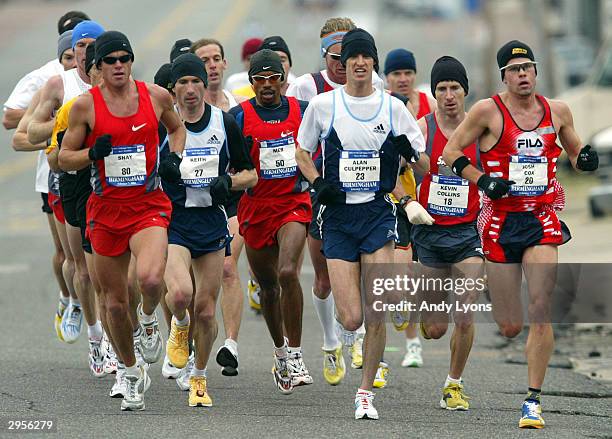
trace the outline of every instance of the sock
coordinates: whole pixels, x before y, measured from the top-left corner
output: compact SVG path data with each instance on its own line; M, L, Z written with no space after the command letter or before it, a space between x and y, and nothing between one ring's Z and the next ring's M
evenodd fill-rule
M420 339L418 336L414 338L406 338L406 349L408 350L410 346L414 344L420 346L421 344Z
M540 403L541 389L538 389L529 387L528 389L527 396L524 401L531 401L535 402Z
M358 336L362 338L365 334L366 332L364 324L362 322L362 325L355 331Z
M462 378L455 379L451 377L448 375L445 381L445 385L444 386L446 387L452 383L455 384L463 384Z
M103 335L101 323L99 320L93 325L88 325L88 338L91 339L101 340Z
M302 350L300 346L296 347L292 347L288 346L287 349L288 354L295 353L299 353L300 355L302 354Z
M198 369L195 367L192 369L191 376L198 377L206 377L206 368L205 368L202 370Z
M275 347L274 349L276 357L285 358L288 356L288 348L286 343L284 343L282 347Z
M190 317L188 311L185 313L185 317L181 320L178 320L174 315L172 318L176 325L181 326L188 326L190 322Z
M337 348L341 345L335 330L335 319L334 312L335 304L332 293L325 299L321 299L316 296L313 288L312 295L313 304L323 330L323 349L329 351Z
M359 388L358 389L357 394L366 394L368 395L372 393L372 391L367 390Z
M154 312L150 315L146 314L143 310L141 305L138 309L138 313L140 321L145 324L151 323L155 321L155 312Z
M72 305L77 307L81 307L80 301L77 299L71 298L70 301Z
M125 374L128 376L140 376L140 371L139 367L135 364L134 365L129 367L125 367Z
M224 343L227 346L231 348L231 350L232 350L237 353L238 351L238 345L236 341L230 338L227 338Z
M59 300L63 308L65 308L68 306L69 302L69 297L65 297L60 293L60 298Z

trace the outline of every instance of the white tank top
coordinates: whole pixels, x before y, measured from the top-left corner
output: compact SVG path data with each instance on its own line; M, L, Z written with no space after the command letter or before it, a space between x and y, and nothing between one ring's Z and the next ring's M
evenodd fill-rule
M224 89L223 88L223 92L227 98L229 102L229 109L230 109L238 105L238 103L232 93Z

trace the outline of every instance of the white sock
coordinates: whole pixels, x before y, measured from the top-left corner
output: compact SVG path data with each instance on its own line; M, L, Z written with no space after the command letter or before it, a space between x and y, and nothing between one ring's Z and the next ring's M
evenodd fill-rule
M191 376L198 377L206 377L206 368L205 368L202 370L198 369L195 367L192 369Z
M457 384L463 384L463 381L461 377L457 379L452 378L449 376L451 375L447 376L445 383L445 387L452 383Z
M323 330L323 350L332 350L337 348L341 344L335 330L335 319L334 312L335 304L332 293L325 299L321 299L316 296L313 288L312 295L313 304Z
M188 326L190 322L190 317L188 311L185 312L185 316L183 319L179 320L174 315L172 318L176 325L181 326Z
M139 367L135 364L133 366L127 367L128 366L125 367L126 375L127 376L140 376L140 371Z
M81 307L80 301L77 299L72 298L71 297L70 302L73 306Z
M99 320L93 325L88 325L88 338L90 339L101 340L103 335L101 323Z
M302 353L302 349L301 346L295 347L290 347L290 345L287 349L288 353Z
M238 351L238 345L236 341L230 338L227 338L224 343L225 345L230 347L233 351L237 353Z
M357 335L358 335L363 338L362 336L364 336L366 332L365 327L363 322L362 325L355 331Z
M69 297L65 297L60 293L60 298L59 300L63 307L67 307L69 303Z
M284 343L282 347L276 347L274 348L276 357L285 358L288 356L288 348L286 343Z
M406 348L408 349L412 344L421 345L420 339L418 336L414 338L406 338Z
M155 312L154 312L150 315L146 314L143 310L142 306L140 306L138 310L139 317L141 322L147 324L147 323L151 323L155 321Z

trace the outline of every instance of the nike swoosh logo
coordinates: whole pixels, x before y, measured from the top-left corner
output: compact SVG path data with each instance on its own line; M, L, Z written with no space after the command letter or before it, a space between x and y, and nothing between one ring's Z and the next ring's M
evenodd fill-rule
M132 125L132 131L137 131L146 125L146 123L141 124L143 125L136 126Z
M263 66L262 69L265 70L269 69L271 66Z

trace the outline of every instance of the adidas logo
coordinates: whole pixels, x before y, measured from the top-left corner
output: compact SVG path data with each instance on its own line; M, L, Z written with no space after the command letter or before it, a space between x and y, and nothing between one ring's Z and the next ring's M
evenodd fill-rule
M382 123L381 123L373 129L373 132L376 134L386 134L385 128L384 127Z
M221 143L217 137L217 136L213 134L213 135L207 142L207 144L219 144Z

